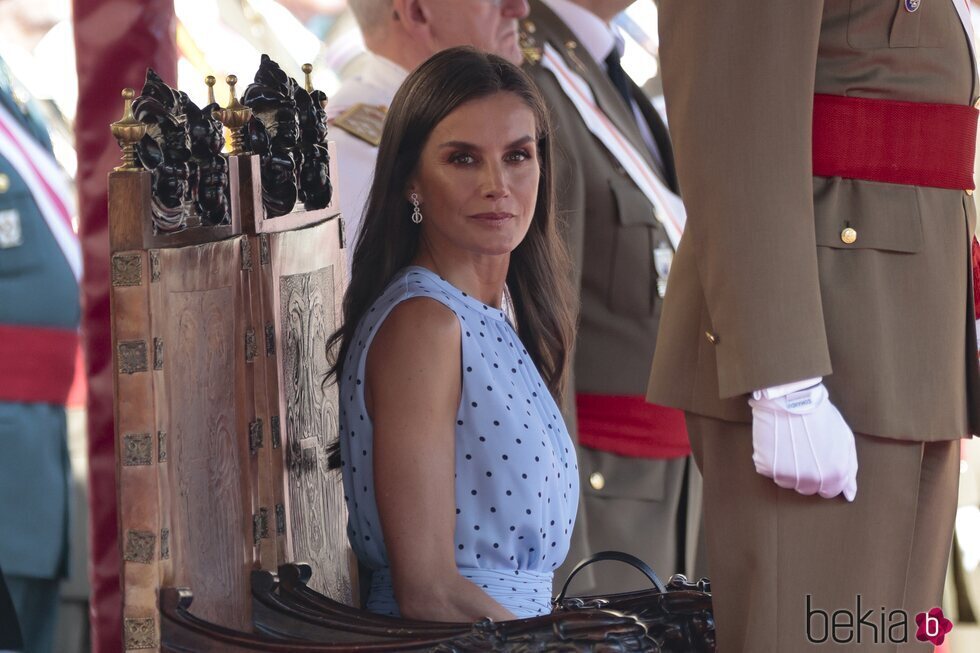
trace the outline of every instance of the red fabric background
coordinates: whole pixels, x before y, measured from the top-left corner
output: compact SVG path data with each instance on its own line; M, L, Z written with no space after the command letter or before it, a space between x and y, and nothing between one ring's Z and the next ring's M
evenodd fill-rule
M152 67L170 84L175 84L177 57L173 0L73 0L73 13L79 92L76 126L76 142L79 162L77 180L79 196L80 228L85 273L82 285L83 335L88 383L89 508L92 651L96 653L115 653L122 650L121 606L119 580L120 573L116 500L109 307L109 271L107 206L107 173L120 162L120 150L110 135L109 124L120 118L123 104L119 92L127 86L140 90L147 66Z

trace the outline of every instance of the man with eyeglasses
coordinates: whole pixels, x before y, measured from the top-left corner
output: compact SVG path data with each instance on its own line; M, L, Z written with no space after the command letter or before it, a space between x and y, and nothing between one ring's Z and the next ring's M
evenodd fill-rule
M528 0L349 0L349 6L359 26L367 51L367 60L360 73L347 80L330 99L328 114L335 128L330 136L337 142L341 209L345 224L348 247L355 242L373 175L378 145L387 108L396 91L409 72L437 52L450 47L469 45L519 64L521 56L518 40L518 20L528 14Z

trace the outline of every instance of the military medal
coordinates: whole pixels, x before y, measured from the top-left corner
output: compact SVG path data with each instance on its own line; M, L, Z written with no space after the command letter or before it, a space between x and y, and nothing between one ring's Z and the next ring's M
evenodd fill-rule
M16 210L4 210L0 212L0 249L8 249L22 245L23 241L22 229L19 214Z
M534 36L536 31L536 27L532 21L524 21L519 32L519 43L523 58L526 63L530 65L537 65L542 56L542 49L538 44Z
M665 297L668 277L672 262L673 255L673 251L667 243L661 242L653 251L654 266L657 276L657 290L658 294L661 299Z

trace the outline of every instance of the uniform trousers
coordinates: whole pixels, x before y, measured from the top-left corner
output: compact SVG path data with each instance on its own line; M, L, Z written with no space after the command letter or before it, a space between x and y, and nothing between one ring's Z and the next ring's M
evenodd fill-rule
M6 579L9 591L17 616L23 642L23 653L52 653L58 617L60 579L47 579L8 575Z
M927 443L896 440L857 434L858 488L855 502L802 495L779 486L754 470L751 424L729 422L687 413L687 423L694 456L703 476L704 522L719 653L782 653L806 651L891 652L933 651L931 645L917 641L915 615L941 605L957 502L960 444L958 440Z
M651 459L627 457L579 445L578 452L583 498L582 504L587 520L588 552L615 550L632 554L650 565L664 582L674 573L696 574L695 558L701 521L701 496L700 475L688 456L669 459ZM571 586L572 595L584 592L606 594L650 588L650 582L642 573L623 563L608 561L592 565L595 583L587 589L576 579ZM556 575L556 581L561 581L578 560L568 559ZM594 473L600 475L603 484L595 488L590 480Z

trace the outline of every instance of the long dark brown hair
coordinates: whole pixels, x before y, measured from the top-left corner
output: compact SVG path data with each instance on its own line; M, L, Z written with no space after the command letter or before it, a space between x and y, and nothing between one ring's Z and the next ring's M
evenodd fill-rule
M327 340L332 364L326 381L341 379L345 359L360 321L397 272L409 264L416 255L420 240L420 228L410 220L412 209L406 198L408 183L416 171L425 144L434 128L461 104L502 92L517 94L534 113L537 129L537 146L540 177L535 211L527 235L511 254L507 279L521 340L556 400L560 403L573 335L575 314L567 253L556 225L550 125L544 101L531 79L518 67L497 56L466 47L455 47L434 55L409 75L393 99L384 126L372 185L352 261L352 276L343 301L343 325Z

